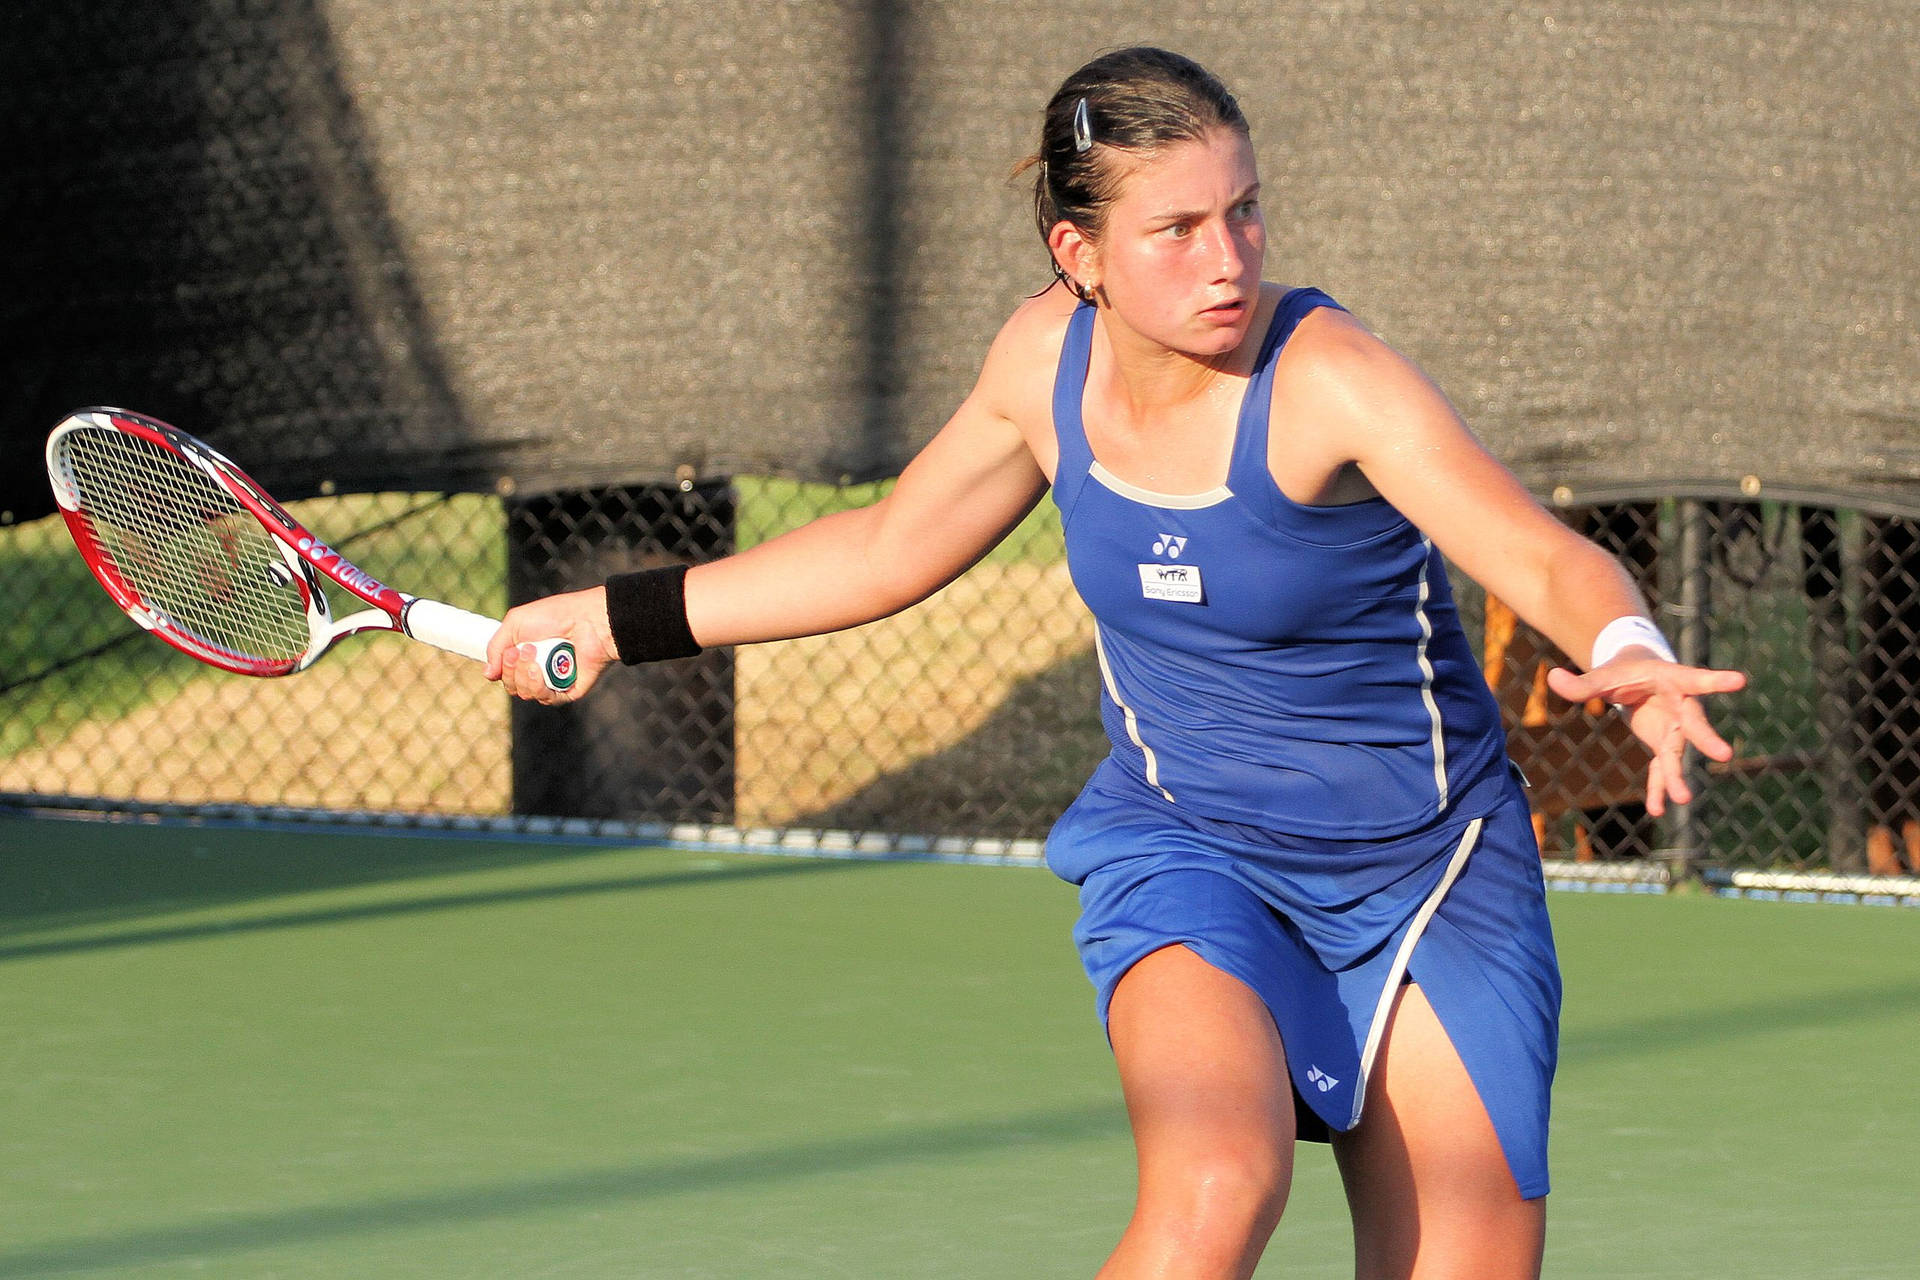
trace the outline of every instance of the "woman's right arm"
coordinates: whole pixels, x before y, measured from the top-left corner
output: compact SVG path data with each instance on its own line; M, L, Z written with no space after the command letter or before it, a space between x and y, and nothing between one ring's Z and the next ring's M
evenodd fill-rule
M887 496L870 506L828 515L735 556L694 567L686 577L687 620L695 640L703 646L751 643L840 630L886 617L927 598L965 571L1011 531L1043 495L1047 483L1016 424L970 399L905 470Z
M888 616L926 598L960 575L1011 531L1043 495L1047 482L1014 415L1039 386L1032 339L1033 317L1017 315L995 341L972 394L906 469L890 492L873 505L826 516L736 555L691 568L684 579L686 624L701 647L751 643L841 630ZM605 667L620 658L607 614L606 588L600 587L539 599L511 610L489 647L487 673L518 696L545 702L569 700L546 689L529 659L529 642L556 636L575 643L580 674L570 697L582 696Z

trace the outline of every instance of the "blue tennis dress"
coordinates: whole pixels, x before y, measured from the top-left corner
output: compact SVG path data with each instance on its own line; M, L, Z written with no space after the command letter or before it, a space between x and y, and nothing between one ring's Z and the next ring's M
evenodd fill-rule
M1103 719L1113 750L1048 836L1048 865L1082 890L1076 938L1104 1019L1117 982L1146 953L1180 942L1257 991L1273 1014L1284 1044L1306 1137L1357 1124L1393 997L1403 981L1417 982L1438 1014L1485 1103L1523 1197L1547 1194L1547 1105L1555 1065L1560 985L1527 803L1506 756L1499 715L1458 619L1440 555L1428 539L1383 499L1335 507L1303 507L1281 493L1268 468L1268 418L1274 363L1299 321L1315 308L1339 305L1319 290L1295 289L1275 309L1241 407L1226 484L1204 494L1168 495L1137 488L1108 473L1092 455L1080 416L1096 311L1084 305L1069 320L1052 404L1060 454L1054 485L1074 584L1095 617Z

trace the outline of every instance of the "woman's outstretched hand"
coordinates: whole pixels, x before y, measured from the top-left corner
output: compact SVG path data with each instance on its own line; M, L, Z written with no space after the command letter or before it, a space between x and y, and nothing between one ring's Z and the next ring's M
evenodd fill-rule
M594 588L546 597L509 610L487 648L486 678L499 681L513 696L549 705L577 700L593 686L604 669L618 658L607 617L605 588ZM560 637L574 643L578 674L570 690L557 692L546 685L534 656L534 641Z
M1703 696L1739 691L1748 682L1743 672L1695 667L1667 661L1638 646L1583 675L1558 667L1549 672L1548 685L1558 696L1577 703L1599 697L1623 710L1635 735L1654 753L1647 775L1646 809L1651 816L1664 814L1669 798L1677 804L1688 804L1694 796L1685 779L1684 752L1689 744L1713 761L1731 760L1733 749L1710 724L1700 701Z

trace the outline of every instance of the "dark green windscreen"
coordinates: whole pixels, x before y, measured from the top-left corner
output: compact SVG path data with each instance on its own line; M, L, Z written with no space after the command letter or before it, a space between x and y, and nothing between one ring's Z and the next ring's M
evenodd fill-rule
M832 479L894 473L964 396L999 320L1050 276L1013 163L1034 146L1040 107L1064 74L1105 46L1151 41L1189 52L1228 79L1250 117L1266 183L1270 279L1324 286L1434 375L1496 452L1537 489L1597 493L1687 488L1844 493L1870 505L1920 506L1920 93L1920 8L1904 0L1812 5L1732 0L1501 6L1472 3L833 3L391 0L94 0L23 7L0 54L0 144L13 159L0 219L12 265L0 310L1 510L47 509L28 457L62 411L104 401L172 418L228 449L272 488L549 488L750 470Z

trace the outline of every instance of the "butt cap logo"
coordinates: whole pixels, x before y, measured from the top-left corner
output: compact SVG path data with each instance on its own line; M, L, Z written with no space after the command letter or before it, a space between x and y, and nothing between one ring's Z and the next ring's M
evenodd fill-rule
M548 655L544 666L548 685L557 691L565 691L572 688L577 678L577 663L574 647L569 643L558 644Z

